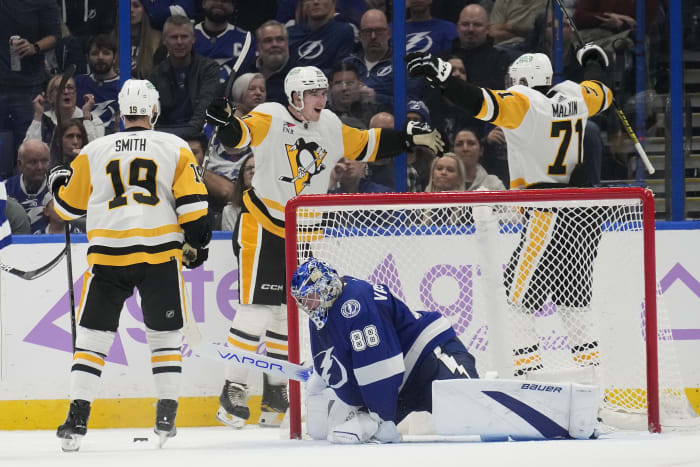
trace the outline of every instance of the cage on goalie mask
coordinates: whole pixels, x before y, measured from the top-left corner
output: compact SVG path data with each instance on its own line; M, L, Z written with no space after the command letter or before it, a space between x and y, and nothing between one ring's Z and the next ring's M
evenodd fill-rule
M340 294L343 286L341 278L335 270L325 262L312 258L297 268L292 277L290 291L299 307L305 311L318 329L323 327L327 319L327 312Z

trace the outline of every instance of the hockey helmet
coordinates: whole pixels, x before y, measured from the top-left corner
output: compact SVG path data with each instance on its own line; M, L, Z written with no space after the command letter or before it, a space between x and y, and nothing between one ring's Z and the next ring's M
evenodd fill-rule
M153 84L147 80L130 79L125 81L118 95L118 100L120 112L122 116L149 116L152 127L156 122L160 111L159 98L159 93Z
M508 87L520 84L531 88L539 86L551 86L553 71L551 63L547 55L540 53L527 53L522 55L509 67L508 74Z
M290 70L285 78L284 85L284 91L290 105L298 111L301 112L304 106L303 99L304 91L318 89L328 89L329 85L328 80L324 73L318 68L314 66L305 66L303 67L295 67ZM296 106L293 101L293 93L296 92L301 102L301 106Z
M326 323L328 310L333 304L342 291L343 283L336 270L326 263L315 258L311 258L298 267L294 273L291 280L290 292L300 308L304 310L319 331Z

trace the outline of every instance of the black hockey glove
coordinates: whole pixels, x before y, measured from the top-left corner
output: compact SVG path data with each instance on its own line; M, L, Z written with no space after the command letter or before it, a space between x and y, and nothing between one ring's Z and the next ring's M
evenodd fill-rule
M592 60L596 60L600 64L603 69L607 68L609 65L609 61L607 55L603 49L599 46L593 43L586 44L576 52L576 57L581 66L585 66L588 61Z
M425 146L432 150L436 155L442 153L445 146L440 134L436 129L431 128L429 124L411 121L407 123L406 134L406 141L408 148L415 146Z
M423 76L432 84L438 86L442 86L451 74L452 68L451 64L429 53L418 52L414 52L403 57L406 63L407 71L410 77L418 77Z
M219 97L214 99L206 109L205 114L207 122L214 126L221 127L225 127L235 120L234 113L234 109L229 104L227 99L223 97Z
M68 184L73 173L73 169L69 166L63 165L57 165L50 170L48 176L48 184L51 191L52 196L56 197L57 193L61 186L64 186Z
M208 246L201 247L196 249L192 247L186 242L183 246L183 257L182 261L185 266L189 269L194 269L202 265L208 258Z

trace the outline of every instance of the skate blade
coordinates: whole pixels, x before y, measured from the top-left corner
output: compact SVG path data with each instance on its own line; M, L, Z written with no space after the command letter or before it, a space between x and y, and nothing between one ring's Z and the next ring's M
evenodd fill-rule
M83 435L78 435L72 434L74 435L70 435L70 438L64 438L60 441L62 442L61 448L63 452L74 452L79 451Z
M170 437L168 432L159 432L158 434L157 432L158 438L158 448L161 449L169 438Z
M217 410L216 419L221 423L232 428L237 429L242 429L245 423L245 420L241 418L230 414L224 409L221 407Z

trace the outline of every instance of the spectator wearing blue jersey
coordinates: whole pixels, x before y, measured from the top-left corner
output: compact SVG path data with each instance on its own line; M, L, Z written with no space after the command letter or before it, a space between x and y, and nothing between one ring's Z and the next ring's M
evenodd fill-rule
M147 0L142 3L149 17L151 25L158 30L162 30L167 19L172 16L186 16L192 19L196 17L196 0Z
M88 60L91 72L90 74L79 75L75 77L77 92L77 102L83 102L86 95L93 95L95 106L88 117L92 119L95 124L101 124L105 129L105 135L116 130L112 124L116 124L117 104L117 98L120 87L120 78L114 67L117 49L117 44L112 35L100 34L90 41Z
M335 65L330 76L330 94L328 106L336 115L354 120L355 124L349 124L354 127L366 129L372 116L381 111L391 110L386 106L377 103L375 91L362 83L359 71L353 63L345 61Z
M157 89L160 97L161 114L155 129L172 133L180 136L200 133L203 126L205 109L218 93L219 85L219 67L216 62L193 51L194 37L194 28L186 16L170 16L165 23L163 33L163 40L169 56L155 68L149 79Z
M315 66L319 68L328 76L334 64L350 55L353 51L355 35L353 29L348 23L335 18L335 0L304 0L298 7L297 24L288 29L290 50L293 54L292 59L296 66Z
M231 24L229 20L234 10L233 0L202 0L202 9L204 13L204 19L194 27L195 36L194 51L200 55L215 60L221 68L220 78L222 82L226 81L233 65L241 53L248 32ZM250 51L255 50L252 44ZM250 57L255 57L251 52Z
M431 8L432 0L406 0L407 19L405 28L406 30L406 53L410 52L419 51L439 54L450 50L452 46L452 41L458 37L455 23L440 19L433 18L431 15Z
M44 206L51 197L46 181L48 173L50 158L50 152L47 144L37 139L31 139L23 142L19 147L17 164L18 168L18 174L6 180L5 184L8 196L16 200L22 207L28 216L30 223L31 234L41 233L48 223L48 218L43 214Z
M393 107L393 65L392 54L389 42L391 35L391 31L388 25L386 16L382 11L375 9L370 9L362 16L360 26L360 42L362 47L361 51L344 60L352 64L359 70L362 83L375 90L377 102L389 107Z
M286 105L288 101L284 93L284 78L292 67L292 63L290 59L288 35L287 31L283 24L275 20L269 20L264 23L256 30L257 58L254 63L243 64L240 70L241 73L261 73L266 80L266 100Z
M309 330L314 373L307 386L308 428L314 438L326 438L333 443L354 444L369 442L389 443L402 441L395 425L413 411L432 411L432 382L436 380L478 378L474 358L458 338L449 320L438 312L410 310L386 285L374 284L349 276L340 276L332 266L315 258L310 258L298 267L291 279L290 290L299 307L309 315ZM339 417L338 423L331 423L327 386L331 388L336 402L342 402L351 416ZM317 430L318 424L327 423L327 430Z

